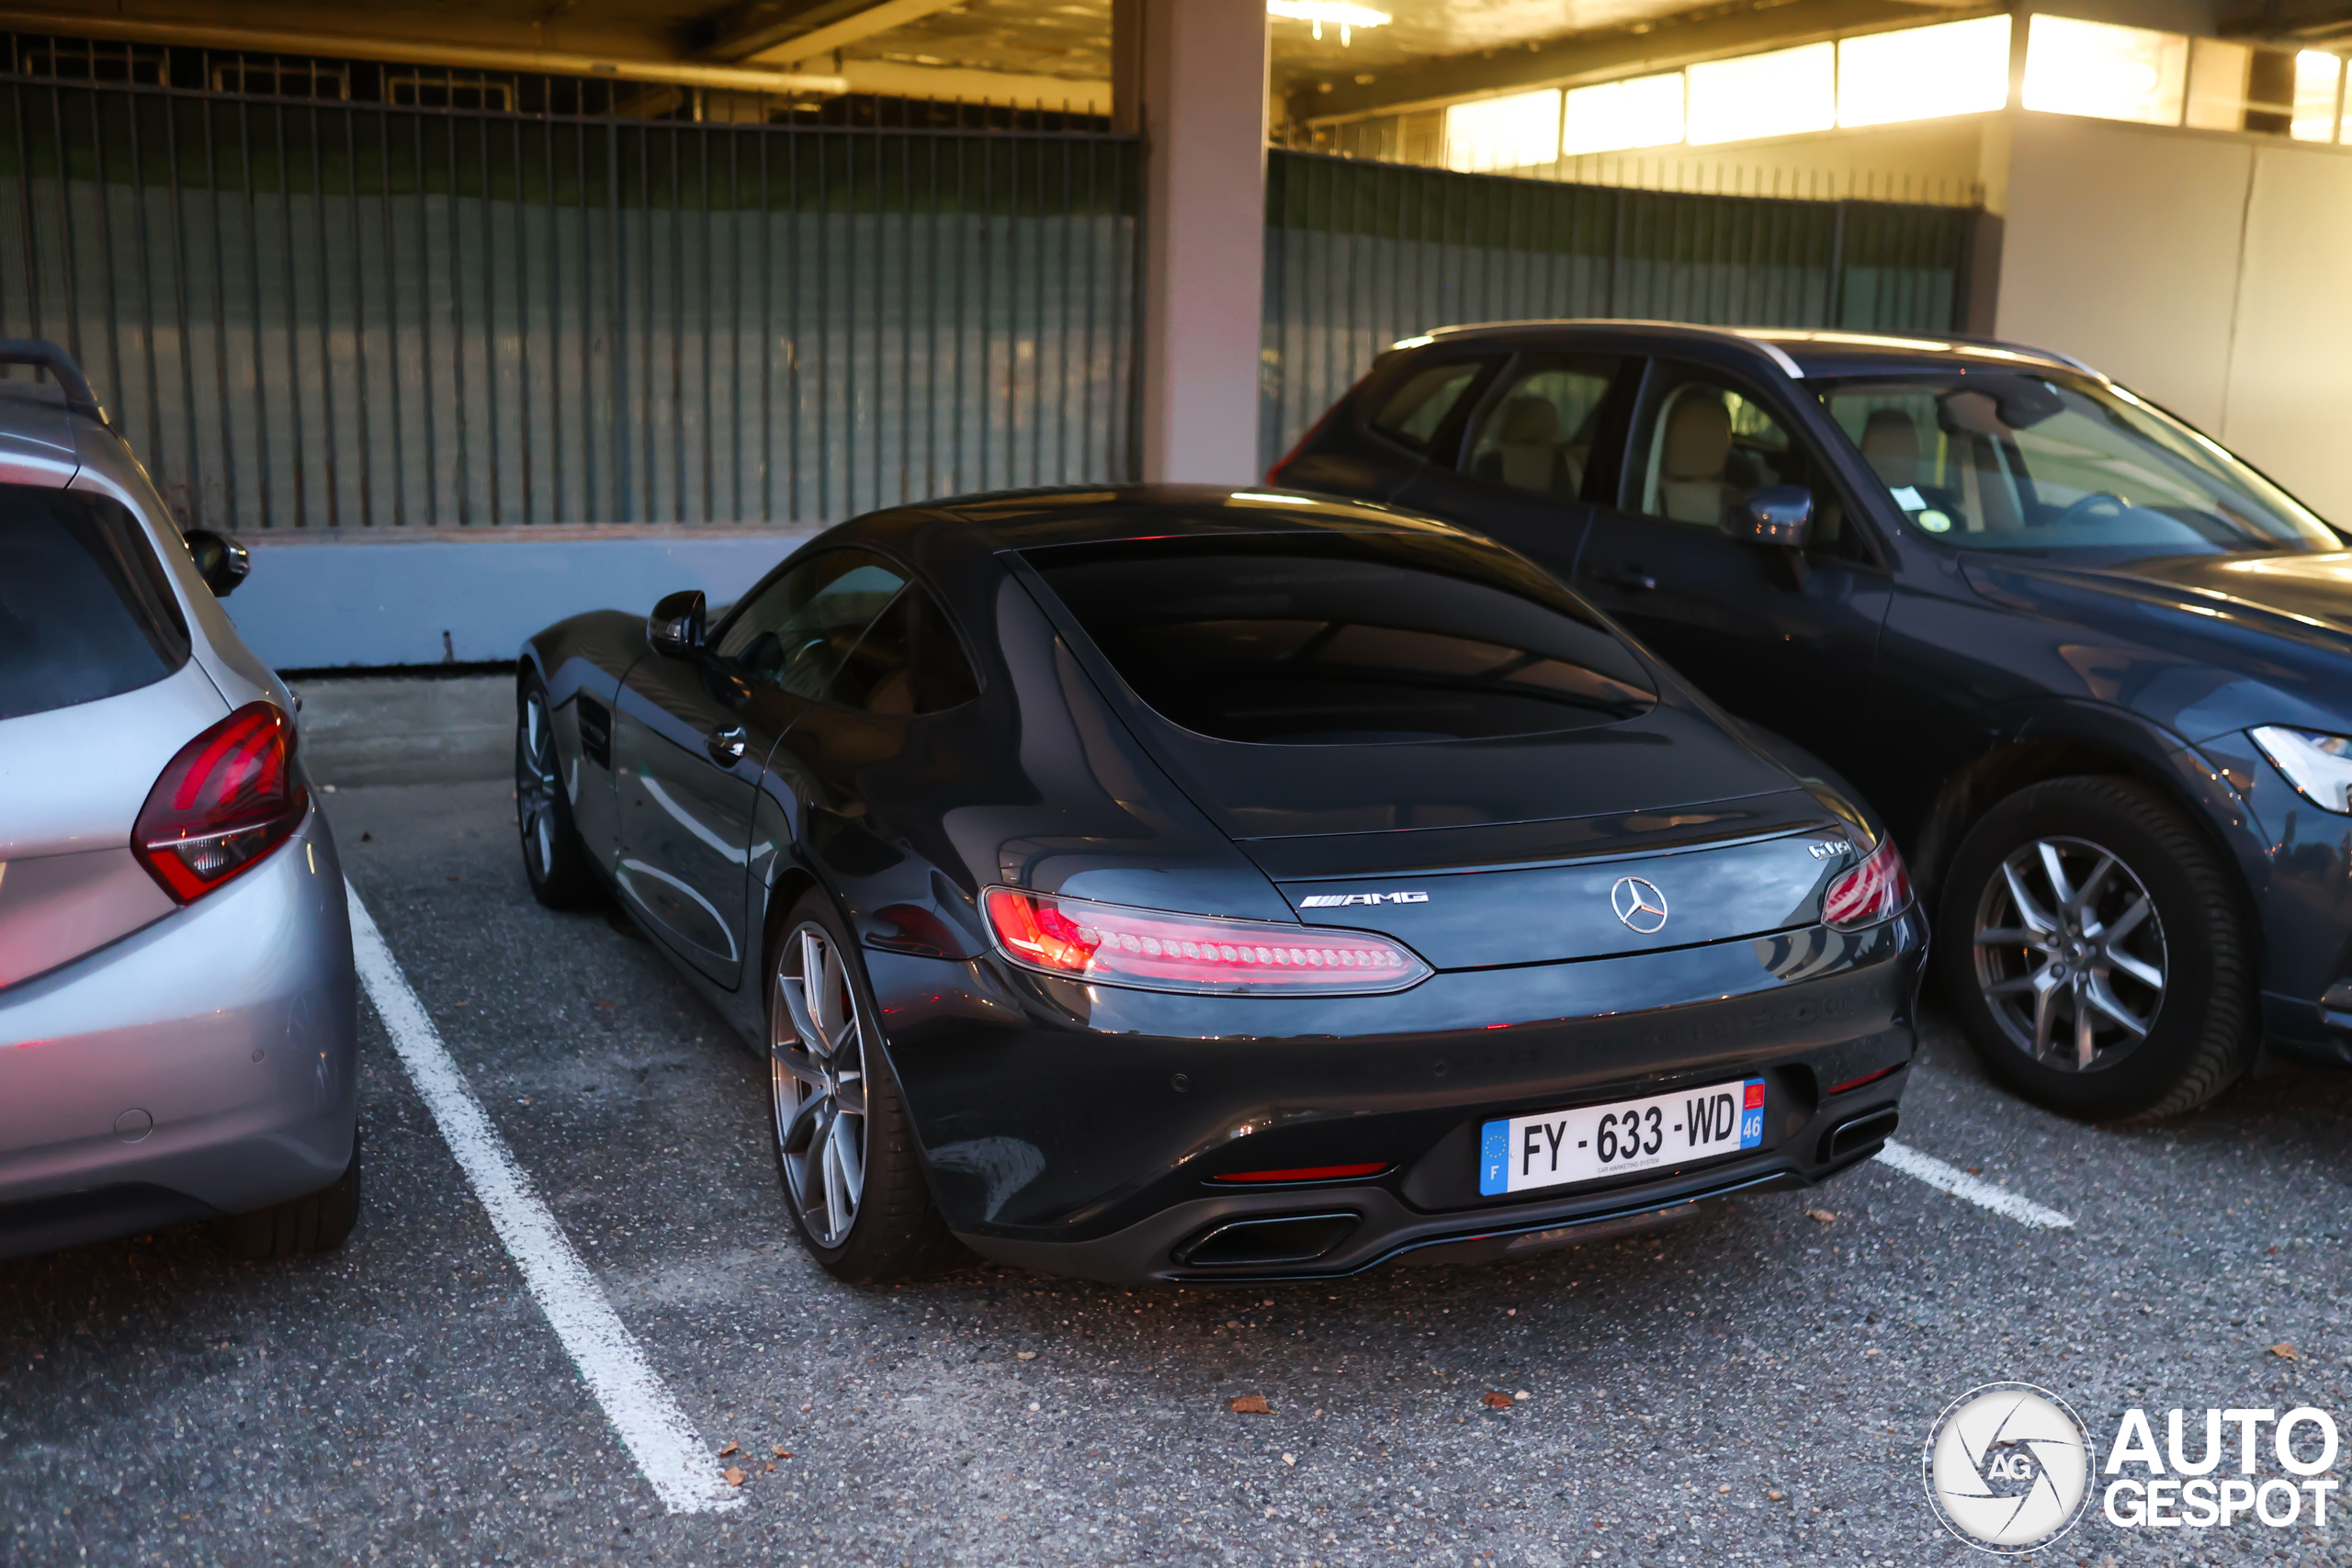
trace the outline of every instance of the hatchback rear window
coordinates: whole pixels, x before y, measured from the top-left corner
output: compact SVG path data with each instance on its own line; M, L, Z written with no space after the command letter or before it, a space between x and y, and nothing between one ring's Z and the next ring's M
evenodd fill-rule
M118 502L42 487L0 484L0 720L98 700L149 685L179 669L190 653L188 636L158 563L137 520Z
M1029 551L1029 559L1129 687L1154 710L1183 728L1227 741L1315 745L1429 742L1563 731L1617 722L1649 709L1656 693L1637 657L1579 603L1515 556L1466 540L1400 535L1290 533L1131 541Z

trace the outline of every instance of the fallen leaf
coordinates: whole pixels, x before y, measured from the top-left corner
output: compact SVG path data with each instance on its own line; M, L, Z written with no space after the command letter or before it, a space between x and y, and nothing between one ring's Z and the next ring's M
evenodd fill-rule
M1287 1466L1295 1466L1296 1461L1295 1454L1286 1452L1282 1455L1282 1461Z
M735 1440L730 1440L718 1451L718 1457L726 1457L737 1452L740 1445Z
M1964 1168L1966 1173L1974 1176L1982 1176L1982 1168Z
M724 1478L730 1486L739 1487L742 1485L746 1478L743 1471L736 1467L729 1467L724 1473Z
M1804 1212L1808 1217L1825 1225L1835 1223L1837 1217L1834 1213L1822 1209L1809 1209Z
M1016 1359L1023 1362L1036 1359L1036 1352L1024 1350L1016 1352Z
M1228 1399L1228 1407L1231 1412L1240 1414L1272 1414L1271 1405L1262 1394L1248 1394Z
M776 1469L775 1463L773 1461L766 1462L764 1469L766 1472L775 1472Z
M1498 1391L1488 1391L1483 1397L1483 1402L1487 1406L1498 1409L1511 1409L1514 1403L1510 1396Z
M2268 1348L2270 1353L2284 1359L2294 1360L2298 1359L2296 1352L2290 1343L2282 1341Z
M1777 1502L1784 1500L1784 1495L1781 1492L1776 1490L1767 1491L1768 1500Z
M793 1457L780 1446L772 1445L774 1455L778 1458L788 1458Z

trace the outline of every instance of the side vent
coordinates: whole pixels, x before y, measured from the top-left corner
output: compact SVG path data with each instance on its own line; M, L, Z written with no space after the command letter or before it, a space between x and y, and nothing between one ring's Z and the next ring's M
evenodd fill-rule
M611 721L609 709L591 696L582 693L575 699L579 731L582 751L588 761L609 772L611 768Z

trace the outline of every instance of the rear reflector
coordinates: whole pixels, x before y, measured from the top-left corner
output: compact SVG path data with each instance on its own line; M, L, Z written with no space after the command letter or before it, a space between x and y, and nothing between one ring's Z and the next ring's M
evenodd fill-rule
M1825 1092L1830 1096L1840 1094L1883 1079L1890 1076L1904 1064L1897 1064L1832 1086Z
M220 887L256 863L290 836L307 808L307 795L291 768L292 729L282 711L270 702L255 702L239 709L190 741L167 765L148 795L133 828L132 851L175 901L185 905Z
M1022 967L1072 979L1156 990L1283 996L1380 993L1406 989L1432 973L1419 958L1396 942L1357 931L1157 911L995 887L984 895L985 909L1000 952Z
M1875 925L1894 918L1910 905L1913 896L1906 867L1890 838L1862 863L1834 880L1824 897L1823 923L1837 929L1855 929Z
M1367 1163L1265 1170L1222 1175L1213 1178L1216 1181L1239 1183L1276 1183L1321 1181L1374 1176L1388 1168L1386 1162Z

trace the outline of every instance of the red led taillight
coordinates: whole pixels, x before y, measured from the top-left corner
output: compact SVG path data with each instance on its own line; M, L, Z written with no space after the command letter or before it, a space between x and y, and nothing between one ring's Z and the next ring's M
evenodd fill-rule
M1067 978L1156 990L1297 996L1387 992L1407 988L1432 973L1419 958L1396 942L1357 931L1166 912L998 888L988 889L983 901L1000 952L1022 966Z
M220 886L257 863L290 836L307 808L307 795L292 768L293 729L281 710L270 703L257 701L237 710L191 741L168 763L147 798L133 827L132 851L174 899L185 905Z
M1374 1176L1388 1168L1386 1161L1320 1167L1273 1169L1221 1175L1213 1179L1220 1182L1245 1183L1284 1183L1326 1181Z
M1902 912L1912 901L1913 894L1905 865L1890 838L1860 864L1836 878L1824 896L1823 922L1835 929L1855 929L1881 923Z

